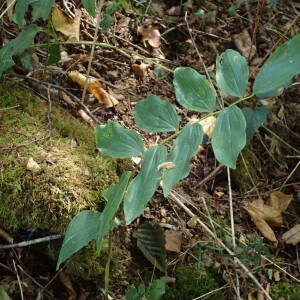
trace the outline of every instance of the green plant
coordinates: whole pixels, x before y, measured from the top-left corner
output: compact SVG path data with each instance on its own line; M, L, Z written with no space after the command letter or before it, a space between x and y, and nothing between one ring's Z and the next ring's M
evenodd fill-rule
M298 284L291 284L287 282L280 282L273 285L272 285L270 294L273 299L275 300L279 300L283 298L287 300L297 300L299 299L300 291L300 285Z

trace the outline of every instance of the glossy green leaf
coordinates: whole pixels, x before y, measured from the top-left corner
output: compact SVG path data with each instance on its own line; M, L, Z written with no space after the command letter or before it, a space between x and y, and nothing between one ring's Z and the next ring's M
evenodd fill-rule
M55 0L40 0L32 3L31 6L33 7L32 16L32 21L34 21L40 18L44 19L48 19L49 16Z
M96 15L96 4L95 0L81 0L81 2L84 7L88 12L91 16L95 17Z
M174 107L170 102L162 100L158 97L154 95L148 95L144 100L139 101L135 108L134 115L135 121L137 126L142 129L148 132L165 132L174 131L178 130L179 126L179 122L178 117L176 111Z
M142 161L141 168L139 173L129 185L124 200L124 212L125 216L126 224L129 224L137 218L141 214L142 214L147 204L152 197L159 185L161 175L159 169L158 171L158 166L162 163L166 161L167 153L166 147L162 146L151 146L145 153Z
M246 59L238 52L230 49L228 49L219 56L217 57L216 64L217 68L216 69L216 79L218 87L223 91L228 94L232 96L238 97L240 98L244 96L248 81L249 71Z
M156 267L163 272L167 271L166 270L166 257L165 242L165 238L164 233L161 227L156 223L152 223L148 222L143 224L135 231L133 235L137 240L137 245L147 259Z
M121 177L119 183L112 186L103 192L103 196L108 201L101 215L97 235L97 251L99 252L101 249L104 237L109 231L112 225L115 216L123 198L132 172L124 172Z
M197 71L191 68L187 67L180 67L175 69L173 83L175 88L176 98L179 103L184 107L190 110L201 112L211 112L214 110L216 102L216 95L214 90L204 75L200 75Z
M139 156L143 154L144 150L144 145L140 137L136 131L124 129L120 124L110 121L105 125L101 125L96 128L96 141L97 149L102 153L109 156L117 158L127 158L135 156Z
M228 108L223 109L218 116L212 136L212 146L216 159L221 163L231 168L236 169L236 161L239 153L244 147L246 143L246 121L241 109L234 105Z
M248 108L243 108L242 111L244 115L246 122L246 136L247 140L250 140L254 135L256 130L266 121L268 112L268 107L266 106L259 106L254 109Z
M158 300L165 294L166 290L166 283L164 278L159 278L161 279L156 279L151 282L147 290L146 296L147 300Z
M253 91L256 96L260 98L264 98L279 95L284 87L285 88L290 84L292 79L295 75L300 74L300 33L290 40L279 46L271 56L265 63L256 77L254 82Z
M27 24L24 17L29 5L35 2L37 0L17 0L15 6L14 10L13 21L20 26Z
M171 151L168 156L167 161L173 162L175 165L172 169L163 169L163 185L164 197L168 196L175 184L181 180L189 175L190 169L190 161L193 156L197 153L199 146L202 142L203 138L203 131L201 125L198 123L194 124L188 124L184 127L179 135L176 139L173 146Z
M58 260L57 265L57 269L59 268L60 264L70 257L75 253L85 246L92 240L96 238L97 233L99 229L99 225L101 214L100 212L88 210L85 210L76 215L71 221L68 226L66 232L64 240L60 251Z
M15 65L15 63L13 59L13 56L22 54L26 49L30 47L36 35L40 30L40 28L36 25L32 24L24 28L20 34L14 39L10 41L0 49L0 76L2 76L3 72Z

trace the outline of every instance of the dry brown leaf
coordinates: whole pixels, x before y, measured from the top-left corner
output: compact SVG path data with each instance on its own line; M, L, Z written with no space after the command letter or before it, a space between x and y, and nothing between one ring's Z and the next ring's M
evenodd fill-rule
M58 5L54 5L53 9L52 10L52 20L53 26L55 30L63 34L67 39L67 41L79 41L80 28L81 10L78 9L76 10L74 18L72 19L66 16L60 9Z
M252 220L256 226L266 238L273 242L277 243L278 242L272 229L269 225L280 227L283 223L282 214L287 208L293 198L293 195L287 195L281 192L275 191L270 194L270 199L268 204L265 204L262 199L255 200L251 203L250 203L246 209L250 215Z
M95 96L95 98L107 108L109 108L114 106L118 104L118 100L116 99L102 88L101 83L95 78L88 78L84 75L80 73L77 71L72 71L68 73L68 75L71 79L82 87L84 87L87 80L87 91L93 95Z
M300 242L300 224L298 224L296 225L282 235L282 239L286 244L290 244L295 245Z
M142 42L145 44L147 41L151 47L156 48L160 47L161 43L161 36L159 31L156 26L152 25L143 25L138 27L137 32L138 34L142 35Z
M166 244L165 246L167 251L170 251L178 253L181 251L182 237L182 232L177 231L173 230L166 230L165 233Z
M59 272L59 277L60 281L66 289L69 295L69 296L68 300L76 300L77 298L77 294L74 288L73 287L70 277L63 272L61 272L63 271Z
M162 163L159 165L158 164L157 170L160 171L162 169L171 169L175 167L175 164L173 162L169 161Z
M27 167L26 165L27 170L31 171L33 173L38 173L41 169L41 168L37 162L31 157L30 157L27 163Z
M12 21L13 17L14 7L15 0L6 0L8 10L7 8L7 14L9 21Z
M246 28L241 33L233 35L233 40L237 48L247 60L248 56L250 60L251 60L256 53L256 46L251 42L251 38ZM251 54L249 56L249 54L251 50ZM252 47L251 45L252 43Z
M134 63L132 66L133 71L136 76L141 79L144 83L148 74L148 72L150 65L146 63L142 62L140 63Z

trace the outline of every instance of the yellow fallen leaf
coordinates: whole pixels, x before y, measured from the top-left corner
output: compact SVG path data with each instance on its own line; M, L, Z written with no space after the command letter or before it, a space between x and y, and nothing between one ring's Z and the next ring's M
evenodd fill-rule
M295 245L300 242L300 224L298 224L296 225L282 235L282 239L286 244L290 244Z
M9 21L12 21L13 16L14 6L15 0L6 0L7 6L7 14Z
M159 31L156 26L152 25L143 25L138 27L137 32L138 34L142 35L142 42L145 44L147 41L152 48L157 48L160 46L161 42L161 36Z
M204 133L210 138L211 138L212 133L215 126L216 121L216 117L214 116L210 116L199 122L200 125L202 126L203 132Z
M281 281L280 280L280 275L279 271L275 271L274 274L274 280L277 282Z
M102 88L101 83L95 78L88 78L84 75L80 73L77 71L72 71L68 73L68 75L71 79L82 87L84 87L87 80L87 91L93 95L94 95L97 100L103 104L107 108L113 107L114 106L118 104L118 100L116 99Z
M195 215L195 216L192 217L187 223L188 226L192 228L195 228L196 227L198 223L199 217Z
M63 34L67 39L67 41L79 41L80 28L81 10L78 9L76 10L74 18L72 19L66 16L60 9L58 5L54 5L53 9L52 10L52 23L55 30Z
M272 229L269 225L280 227L283 223L282 214L287 208L293 198L293 195L287 195L281 192L276 191L270 194L270 199L268 204L265 204L262 199L255 200L251 203L250 203L246 209L250 215L252 220L256 226L266 238L273 242L277 244L278 242Z
M175 167L175 164L173 162L169 161L162 163L159 165L158 164L157 170L160 171L162 169L171 169Z

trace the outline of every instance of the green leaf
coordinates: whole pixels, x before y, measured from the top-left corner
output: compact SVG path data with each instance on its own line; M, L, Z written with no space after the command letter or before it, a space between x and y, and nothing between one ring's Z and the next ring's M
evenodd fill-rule
M175 87L175 92L177 101L184 107L190 110L201 112L211 112L214 110L216 102L216 95L214 90L204 75L200 75L198 72L191 68L187 67L180 67L175 69L173 83Z
M244 96L248 81L249 71L248 66L246 60L239 52L229 49L217 57L216 63L217 67L216 72L216 79L218 87L223 91L232 96L238 97L240 98Z
M147 290L147 300L159 300L165 293L166 283L164 278L160 278L160 279L153 280L150 284Z
M11 300L11 299L2 285L0 287L0 300Z
M106 32L110 29L113 24L113 17L111 15L105 14L101 21L100 22L100 26L102 30L102 31Z
M37 1L35 0L17 0L14 10L13 21L20 26L27 24L24 17L29 5Z
M119 2L113 2L109 4L105 9L105 14L112 15L119 7L120 5L121 7L121 3Z
M279 46L271 56L265 63L258 74L254 82L253 91L256 96L260 98L264 98L273 96L277 96L281 93L282 89L287 87L291 82L292 78L296 75L300 73L300 33L290 40Z
M96 211L86 210L76 215L71 221L68 226L62 246L60 251L58 260L57 265L57 270L62 263L71 256L89 243L93 239L95 239L99 228L99 224L101 213Z
M251 139L254 136L255 132L266 120L268 112L268 107L266 106L261 106L259 107L254 108L256 109L244 108L242 109L246 122L246 135L247 141Z
M166 260L165 239L164 232L158 224L149 222L142 225L135 231L133 235L137 240L137 245L147 259L156 267L163 272L167 271L166 270Z
M154 95L148 95L145 99L139 101L135 108L134 115L135 121L137 126L142 129L148 132L165 132L174 131L178 130L179 126L179 122L177 114L175 109L173 105L169 101L165 101Z
M97 149L102 153L112 157L121 158L127 158L135 156L141 156L144 151L144 145L140 137L136 131L124 129L120 124L110 121L105 125L101 125L96 128L96 139Z
M108 201L102 213L100 218L99 227L97 235L97 251L100 252L102 245L103 240L105 236L108 232L112 226L113 220L122 201L132 172L124 172L121 177L119 183L112 186L103 192L103 196Z
M35 36L40 30L40 29L37 25L31 24L23 29L21 33L14 39L10 41L0 49L0 76L2 76L3 72L15 65L14 61L12 57L16 55L22 54L25 50L31 46L33 40L34 40Z
M142 161L141 168L140 172L129 185L124 200L124 212L125 216L126 224L129 224L137 218L141 214L142 214L147 204L155 192L159 185L161 175L158 167L161 163L165 162L167 155L167 151L166 147L162 146L151 146L145 153Z
M48 19L49 16L53 5L55 1L56 0L40 0L32 3L31 6L33 7L32 16L32 21L34 21L40 18L47 19Z
M202 128L200 124L196 123L197 124L188 124L184 127L179 135L176 139L173 146L171 151L168 156L167 161L173 162L175 165L175 167L168 169L163 169L163 186L164 196L167 197L176 183L182 179L188 176L190 169L190 161L193 156L197 153L199 146L202 142L203 138L203 132Z
M84 7L88 12L91 16L95 17L96 15L96 4L95 0L81 0L81 2Z
M242 150L246 143L246 120L241 110L236 105L223 109L218 116L212 136L212 145L215 156L218 161L223 164L234 169L236 168L236 162L239 152Z
M131 288L126 292L125 299L128 300L142 300L142 296L144 295L140 295L136 289L136 288L133 287Z
M48 66L49 65L57 63L61 58L60 55L60 48L58 44L52 44L48 46L48 56L45 64Z

